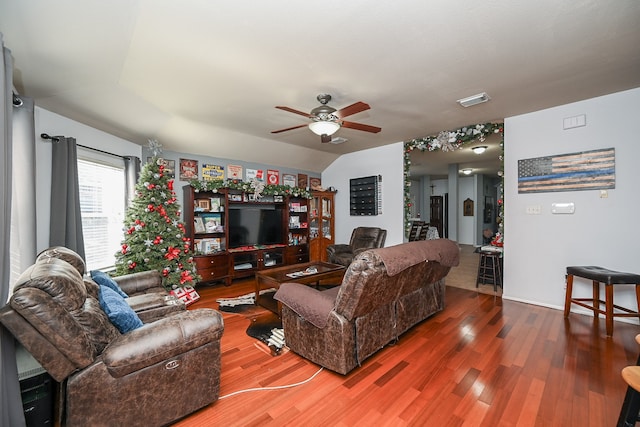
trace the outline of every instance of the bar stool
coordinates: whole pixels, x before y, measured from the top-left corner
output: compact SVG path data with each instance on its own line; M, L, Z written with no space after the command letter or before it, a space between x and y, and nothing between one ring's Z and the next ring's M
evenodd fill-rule
M626 284L635 284L636 298L639 310L640 308L640 275L636 274L616 271L596 266L570 266L566 268L566 291L564 313L565 318L569 317L571 303L573 303L593 311L595 318L600 314L604 314L606 323L606 335L611 336L613 332L613 317L636 317L640 318L640 312L623 307L614 304L613 297L613 285ZM593 291L592 298L573 298L572 294L573 280L574 276L580 277L592 280ZM605 301L600 300L600 283L605 283ZM600 308L603 303L605 306L605 311ZM617 313L614 309L618 309ZM591 305L587 304L589 301Z
M502 280L501 257L499 252L485 251L479 251L479 256L480 254L476 286L477 289L481 283L483 285L488 284L492 284L494 288L494 292L497 292L497 286L502 286Z

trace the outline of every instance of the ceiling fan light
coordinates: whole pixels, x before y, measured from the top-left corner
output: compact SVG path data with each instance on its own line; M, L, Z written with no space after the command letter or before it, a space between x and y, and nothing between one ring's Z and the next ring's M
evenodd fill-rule
M477 146L472 148L472 151L477 154L481 154L489 147L485 146Z
M311 131L318 135L332 135L340 129L340 124L336 122L330 121L312 121L308 126Z
M472 96L457 100L456 102L460 104L461 106L466 107L467 107L482 103L489 101L491 99L487 93L483 92L484 93L477 94Z

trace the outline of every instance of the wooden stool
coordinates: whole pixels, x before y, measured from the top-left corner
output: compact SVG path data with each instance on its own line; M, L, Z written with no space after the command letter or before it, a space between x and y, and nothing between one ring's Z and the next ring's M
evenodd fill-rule
M500 262L500 252L483 251L479 251L480 256L479 260L476 287L477 287L481 284L493 284L494 292L497 292L497 286L502 286L502 272Z
M622 369L622 376L624 380L628 385L626 393L616 426L619 427L629 427L634 426L638 420L638 416L640 412L640 355L639 357L636 366L628 366ZM636 342L640 345L640 335L636 335Z
M631 273L619 272L596 266L570 266L566 268L566 291L564 313L565 318L569 317L571 303L573 303L594 311L594 317L598 317L598 314L604 314L606 323L606 335L611 336L613 332L613 317L636 317L640 318L640 312L631 310L614 304L613 299L613 285L622 284L635 284L636 296L638 307L640 310L640 275ZM572 294L573 280L574 276L580 277L592 280L593 292L593 298L573 298ZM605 301L600 300L600 283L605 283ZM604 311L600 308L603 303L606 306ZM614 308L620 311L614 313ZM585 304L591 301L591 305Z

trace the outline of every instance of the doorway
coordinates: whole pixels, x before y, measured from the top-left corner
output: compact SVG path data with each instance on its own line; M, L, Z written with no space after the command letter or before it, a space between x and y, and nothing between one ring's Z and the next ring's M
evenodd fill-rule
M448 193L445 193L444 196L431 196L430 199L430 221L429 219L430 226L437 228L439 237L448 238Z

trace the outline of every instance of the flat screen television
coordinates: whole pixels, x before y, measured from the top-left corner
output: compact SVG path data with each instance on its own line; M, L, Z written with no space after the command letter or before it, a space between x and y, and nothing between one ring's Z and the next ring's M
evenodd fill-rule
M234 248L246 246L261 245L284 244L283 221L284 210L268 205L261 206L247 205L239 205L237 206L229 206L229 215L228 219L229 235L229 248Z

